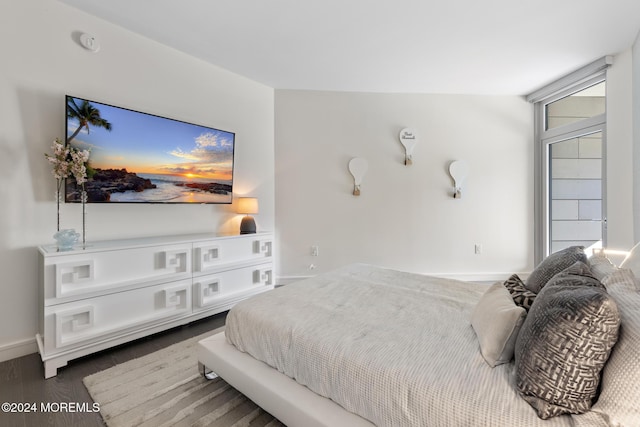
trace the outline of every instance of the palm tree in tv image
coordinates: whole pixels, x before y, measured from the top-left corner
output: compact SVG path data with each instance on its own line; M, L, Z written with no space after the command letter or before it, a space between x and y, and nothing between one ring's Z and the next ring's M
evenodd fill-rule
M74 120L78 122L78 126L70 137L66 138L66 145L70 146L73 139L85 128L88 135L91 127L98 128L103 128L108 131L112 131L112 124L107 120L101 117L99 109L95 107L87 100L77 100L72 97L68 96L66 108L67 121ZM81 191L74 179L66 180L66 195L67 201L81 201L81 198L86 196L85 189L85 184L82 184ZM89 161L85 162L86 176L90 181L97 171L91 166Z
M108 121L100 116L100 111L96 108L87 100L82 100L79 107L74 98L68 96L67 101L67 118L78 120L79 125L72 135L67 138L66 142L69 144L71 140L77 136L83 128L86 128L88 134L90 131L90 126L95 127L103 128L110 132L112 128L112 124Z

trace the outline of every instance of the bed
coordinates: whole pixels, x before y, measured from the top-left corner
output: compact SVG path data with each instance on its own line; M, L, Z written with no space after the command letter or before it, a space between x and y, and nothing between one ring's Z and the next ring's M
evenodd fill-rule
M229 312L225 331L199 342L198 359L201 364L221 377L288 426L546 426L593 426L626 425L637 416L640 397L632 391L640 378L636 372L619 387L619 373L604 370L600 399L590 410L580 414L563 414L542 419L519 392L515 365L512 358L519 329L527 315L511 308L510 321L519 328L507 327L508 342L500 349L511 346L511 355L500 361L501 353L489 357L481 346L482 334L494 334L493 327L486 328L487 320L503 310L487 302L490 288L497 292L508 289L500 283L488 286L403 272L367 265L357 264L286 286L239 303ZM639 315L624 316L620 331L632 344L619 351L614 347L611 357L617 356L617 371L631 367L625 359L637 357ZM640 299L625 297L625 303L640 304ZM616 382L609 395L605 387ZM627 394L619 400L618 393Z

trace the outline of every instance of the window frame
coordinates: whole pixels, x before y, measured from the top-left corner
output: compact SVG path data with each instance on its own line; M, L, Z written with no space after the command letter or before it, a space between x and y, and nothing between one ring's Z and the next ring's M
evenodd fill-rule
M546 130L546 106L558 100L601 82L606 82L607 78L606 73L613 60L612 56L606 56L528 95L525 99L534 104L534 169L535 173L534 182L534 261L536 265L549 255L549 233L550 229L549 206L549 164L550 152L549 147L551 143L563 141L572 137L602 131L602 226L603 246L606 245L606 147L607 141L606 124L606 112L589 118Z

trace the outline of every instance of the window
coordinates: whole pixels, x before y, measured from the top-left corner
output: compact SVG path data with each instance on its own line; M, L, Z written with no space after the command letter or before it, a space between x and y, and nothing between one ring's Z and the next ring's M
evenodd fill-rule
M535 202L536 207L535 224L535 257L537 263L552 253L572 245L591 247L604 246L606 241L605 155L606 139L606 69L611 63L611 57L606 57L575 72L530 95L527 99L535 104L536 147L535 160L536 175Z
M603 81L545 105L545 130L547 130L578 122L584 119L597 116L605 113L605 98L606 82Z

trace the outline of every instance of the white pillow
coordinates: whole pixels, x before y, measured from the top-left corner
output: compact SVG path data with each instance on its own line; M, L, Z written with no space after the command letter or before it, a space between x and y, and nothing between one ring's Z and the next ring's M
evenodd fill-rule
M609 258L603 255L594 255L589 258L589 265L594 277L600 281L604 280L608 276L613 273L619 269L609 260Z
M639 292L638 281L634 273L629 269L620 268L605 277L602 281L607 290L618 290L622 292L626 291L631 292Z
M518 333L526 315L525 309L516 305L506 287L500 282L495 282L483 295L477 304L472 314L471 321L472 326L478 338L481 353L486 362L492 367L509 362L513 359L515 345Z
M632 270L636 277L640 278L640 243L637 243L631 250L624 260L620 263L619 267Z

